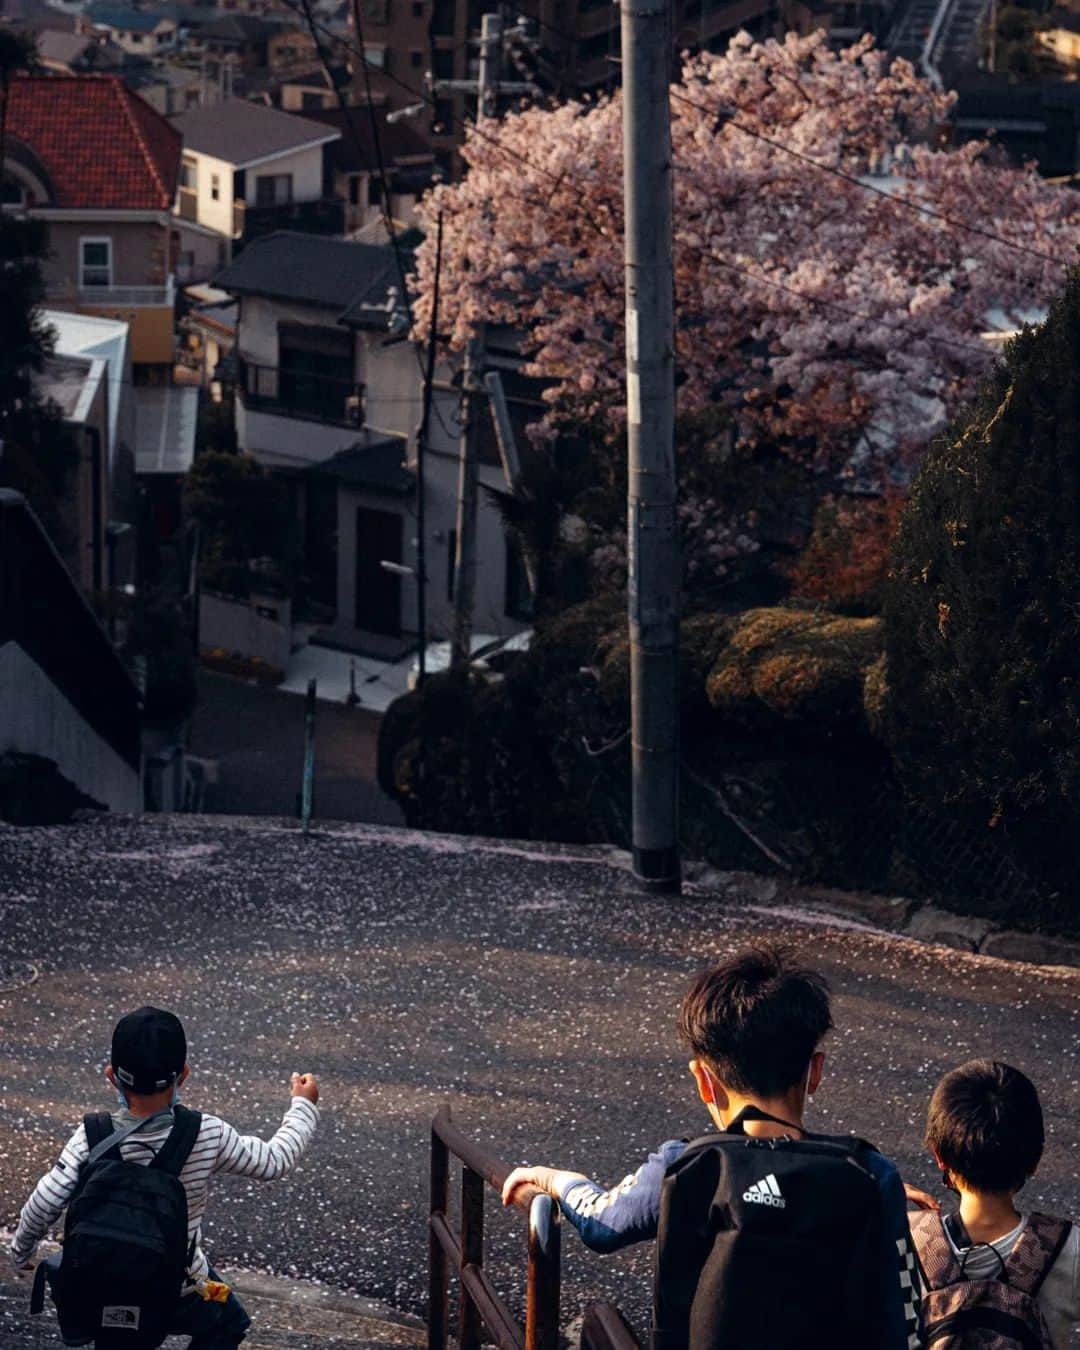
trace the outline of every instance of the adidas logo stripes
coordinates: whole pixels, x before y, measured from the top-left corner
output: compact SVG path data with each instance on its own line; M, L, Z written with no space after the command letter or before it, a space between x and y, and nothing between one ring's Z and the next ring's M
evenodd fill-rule
M786 1202L782 1195L778 1184L775 1175L769 1174L766 1178L753 1184L743 1195L744 1202L760 1204L775 1208L782 1209L786 1207Z

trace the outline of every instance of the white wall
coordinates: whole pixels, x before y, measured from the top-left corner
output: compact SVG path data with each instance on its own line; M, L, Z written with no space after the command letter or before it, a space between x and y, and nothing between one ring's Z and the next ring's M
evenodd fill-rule
M263 175L293 174L292 201L308 201L320 199L323 194L323 145L314 147L291 152L247 168L245 197L248 204L256 205L256 179Z
M233 165L185 147L184 155L194 160L195 181L194 188L197 194L197 223L232 238L233 233ZM218 174L220 186L219 200L215 201L211 197L212 179L213 174Z
M0 647L0 687L5 693L0 702L0 753L14 751L54 760L62 774L87 796L114 811L134 813L141 810L140 773L130 767L87 723L31 657L14 641Z

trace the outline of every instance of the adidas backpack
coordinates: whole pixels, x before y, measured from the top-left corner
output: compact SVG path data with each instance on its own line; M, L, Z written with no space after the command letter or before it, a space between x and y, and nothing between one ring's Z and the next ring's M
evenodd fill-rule
M726 1132L697 1138L668 1169L662 1186L657 1239L652 1338L653 1350L723 1350L759 1346L766 1350L872 1350L885 1344L885 1312L881 1306L881 1262L885 1241L880 1188L862 1160L873 1147L858 1138L804 1134L803 1139L749 1137L741 1130L745 1119L775 1119L751 1107L740 1115Z
M150 1117L114 1132L110 1115L88 1115L84 1121L90 1151L68 1207L60 1265L48 1277L65 1345L93 1345L99 1350L154 1350L167 1337L192 1254L189 1244L187 1196L178 1176L198 1137L201 1114L176 1105L170 1133L148 1165L122 1159L120 1141L159 1117ZM46 1266L39 1266L30 1311L41 1311Z
M1071 1226L1068 1221L1032 1213L1011 1253L1000 1261L1000 1271L992 1278L974 1279L965 1276L963 1262L952 1247L941 1216L925 1211L909 1217L923 1285L923 1314L925 1345L936 1350L1054 1350L1050 1333L1037 1302L1040 1288L1067 1241Z

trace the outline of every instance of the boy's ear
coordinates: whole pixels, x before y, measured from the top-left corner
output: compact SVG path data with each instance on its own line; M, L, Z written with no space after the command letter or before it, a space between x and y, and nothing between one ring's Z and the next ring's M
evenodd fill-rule
M179 1088L186 1082L190 1075L190 1066L186 1064L176 1079L176 1087Z
M688 1065L690 1072L694 1079L700 1099L706 1107L714 1107L719 1110L725 1109L727 1102L727 1095L722 1086L703 1062L693 1058Z
M825 1052L819 1050L814 1053L811 1058L807 1081L807 1095L812 1096L817 1092L823 1076L826 1057Z
M119 1090L119 1086L116 1080L115 1073L112 1065L109 1065L105 1068L104 1075L109 1084L115 1089Z

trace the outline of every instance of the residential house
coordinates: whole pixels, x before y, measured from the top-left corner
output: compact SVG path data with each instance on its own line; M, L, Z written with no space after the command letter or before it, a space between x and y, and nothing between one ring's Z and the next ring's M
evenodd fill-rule
M4 817L28 823L54 822L76 805L134 812L142 808L139 692L101 625L33 513L19 493L0 488L0 689L0 757L5 763Z
M213 74L218 74L219 67L228 69L228 81L220 74L219 83L235 89L241 72L251 73L268 66L268 48L271 38L278 33L280 25L255 14L237 13L224 13L211 22L201 26L192 33L188 45L189 51L205 56Z
M79 450L79 463L62 509L73 545L65 559L76 582L87 596L133 584L136 570L135 526L138 512L135 478L136 408L142 389L134 387L129 324L93 315L46 309L40 315L52 332L53 352L35 382L39 391L58 406Z
M51 255L43 267L49 302L53 307L116 319L131 325L131 355L137 375L166 379L173 361L174 280L173 207L180 164L181 135L114 75L56 75L15 77L8 98L3 194L3 208L28 213L48 224Z
M42 68L48 71L71 74L92 71L101 73L119 71L125 60L125 51L101 34L68 32L50 29L45 29L36 34L38 60Z
M101 3L92 3L78 21L78 31L85 33L100 33L125 52L134 56L154 57L171 51L178 45L179 23L168 11L160 9L136 9L127 5L110 3L105 0Z
M307 608L327 641L386 657L401 655L417 638L417 590L409 571L418 567L416 437L422 410L421 352L408 338L397 256L388 244L361 244L284 231L252 242L214 282L238 298L236 424L240 447L292 484L303 545ZM428 633L444 636L450 631L458 483L458 391L445 380L438 381L424 473ZM516 553L490 500L480 492L475 622L478 632L517 632L524 612ZM482 456L480 481L493 488L504 484L495 455Z
M394 220L407 225L414 220L416 201L432 184L439 172L434 153L425 139L411 124L401 121L390 123L381 109L376 114L383 163L386 173L389 200L385 200L384 185L375 146L370 116L362 108L346 113L339 105L307 113L311 118L339 131L341 139L328 147L327 162L333 191L346 202L345 227L349 233L382 218L387 209Z
M199 68L159 62L130 63L123 73L126 84L164 117L173 117L193 107L212 104L219 101L216 85L206 79Z
M1067 70L1075 71L1080 64L1080 15L1070 13L1064 10L1055 10L1046 18L1048 26L1037 34L1038 40L1053 56L1058 63Z
M328 200L324 191L326 147L340 139L339 132L318 123L267 107L235 99L214 107L195 108L173 120L174 127L183 135L184 149L177 213L181 235L181 255L190 280L207 280L240 242L273 228L276 222L340 232L343 216L341 205Z

